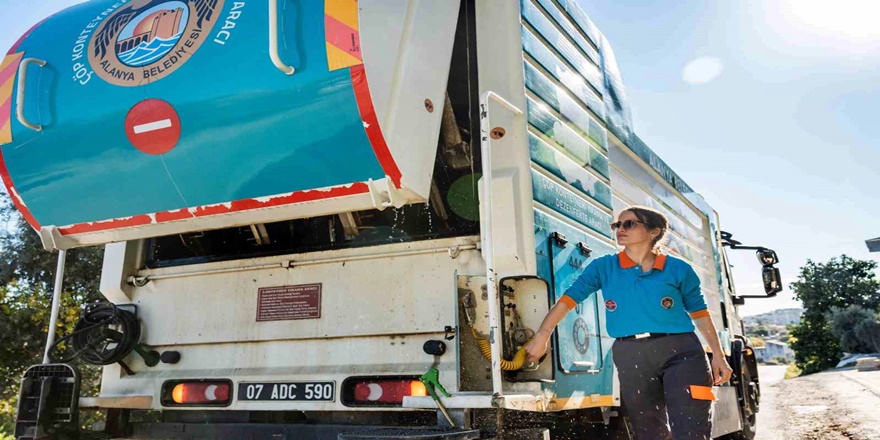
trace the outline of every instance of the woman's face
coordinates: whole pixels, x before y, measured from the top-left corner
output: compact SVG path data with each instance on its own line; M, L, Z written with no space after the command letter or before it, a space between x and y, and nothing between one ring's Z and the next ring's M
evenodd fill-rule
M618 245L623 246L636 245L646 243L650 244L652 240L652 236L648 230L645 224L641 223L637 216L633 213L629 211L623 211L618 218L620 225L616 231ZM633 227L626 229L624 225L632 224Z

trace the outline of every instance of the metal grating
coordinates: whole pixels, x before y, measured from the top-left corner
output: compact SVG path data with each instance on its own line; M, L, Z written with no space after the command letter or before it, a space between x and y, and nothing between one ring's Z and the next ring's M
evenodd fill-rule
M47 401L47 408L52 408L52 412L48 417L55 423L69 423L75 421L77 416L76 411L79 395L79 384L78 375L71 366L60 364L48 365L37 365L29 368L25 374L23 379L32 379L37 382L44 378L54 378L52 392Z

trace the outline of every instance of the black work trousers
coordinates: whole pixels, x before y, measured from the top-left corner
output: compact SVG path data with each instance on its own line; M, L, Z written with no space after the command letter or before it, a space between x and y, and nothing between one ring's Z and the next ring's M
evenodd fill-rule
M711 388L713 380L710 365L703 347L695 333L679 334L641 339L616 340L612 346L614 363L619 375L622 401L638 440L692 439L697 440L709 439L711 435L712 405L713 395Z

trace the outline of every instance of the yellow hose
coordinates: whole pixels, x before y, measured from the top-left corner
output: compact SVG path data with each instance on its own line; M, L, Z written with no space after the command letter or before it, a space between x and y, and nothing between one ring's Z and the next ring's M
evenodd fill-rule
M501 357L500 362L501 370L508 371L513 371L521 369L525 363L527 354L523 346L521 347L514 356L513 360L506 360ZM477 342L479 348L483 355L487 360L491 361L491 345L489 341L479 337L474 329L471 330Z

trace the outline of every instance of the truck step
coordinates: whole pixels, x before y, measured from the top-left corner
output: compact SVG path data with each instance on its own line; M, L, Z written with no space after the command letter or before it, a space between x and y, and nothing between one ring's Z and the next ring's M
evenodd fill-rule
M478 439L480 435L478 430L462 430L435 428L381 428L379 429L372 429L340 434L337 440L376 440L380 439L387 440L469 440Z

